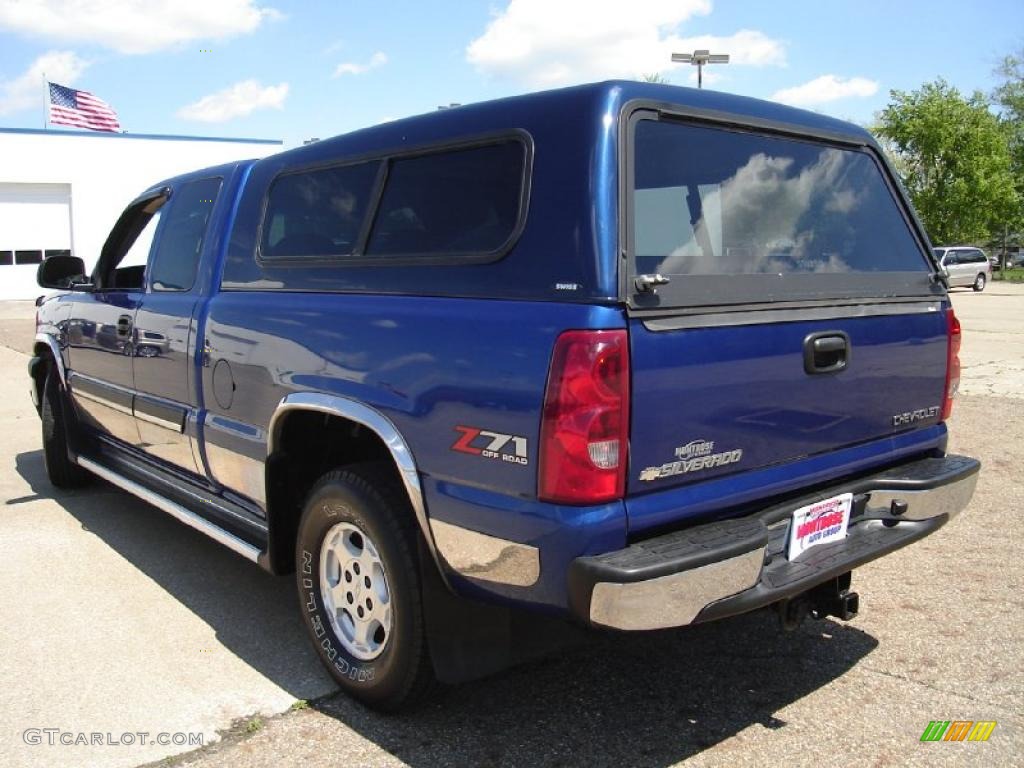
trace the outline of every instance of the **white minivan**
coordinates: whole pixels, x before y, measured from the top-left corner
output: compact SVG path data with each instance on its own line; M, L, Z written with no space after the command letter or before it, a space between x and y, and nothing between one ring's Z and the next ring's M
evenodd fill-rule
M991 265L987 256L981 249L973 247L940 247L932 249L937 259L938 258L943 269L948 276L949 287L970 286L977 292L983 291L991 276Z

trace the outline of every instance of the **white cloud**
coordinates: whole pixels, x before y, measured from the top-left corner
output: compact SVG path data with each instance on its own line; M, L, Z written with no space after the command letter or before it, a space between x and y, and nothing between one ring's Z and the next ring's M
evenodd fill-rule
M10 114L33 108L43 110L46 97L43 82L43 74L49 81L64 85L73 85L89 64L71 51L52 51L39 56L20 76L0 84L0 114Z
M322 52L323 55L331 55L337 53L342 50L345 46L344 40L336 40L326 47L324 49Z
M127 54L149 53L182 45L190 41L202 39L222 39L254 31L264 19L281 17L274 9L255 5L255 0L90 0L19 0L0 3L0 27L32 36L97 44Z
M861 77L841 78L830 74L821 76L801 85L776 91L770 99L795 106L810 106L822 104L850 97L867 97L875 94L878 89L878 82Z
M388 56L384 53L379 51L374 53L367 63L346 62L338 65L333 73L332 77L336 78L346 74L355 75L362 74L372 69L382 66L388 62Z
M257 110L270 108L282 110L289 88L288 82L273 86L263 86L259 81L252 79L237 83L220 91L205 96L196 102L181 108L176 114L180 118L202 122L217 123L248 115Z
M822 203L827 211L848 214L864 203L864 194L849 173L850 153L823 147L815 162L799 166L792 157L774 156L761 152L751 156L745 165L703 197L704 211L728 211L729 231L743 233L744 242L759 244L750 255L750 261L744 265L744 271L775 274L791 269L794 261L803 270L814 272L847 272L851 267L836 253L823 253L812 228L807 225L809 211ZM658 268L659 272L693 274L705 273L722 265L712 263L692 235L688 241L673 250ZM714 220L697 224L716 238Z
M613 77L635 77L641 73L661 73L687 65L671 64L670 53L691 51L697 48L711 48L714 52L731 53L735 63L755 65L782 64L785 59L783 44L755 30L742 30L728 37L682 37L677 29L685 20L712 12L710 0L633 0L626 5L608 0L510 0L506 8L495 16L481 35L470 43L466 50L467 60L482 72L541 87Z

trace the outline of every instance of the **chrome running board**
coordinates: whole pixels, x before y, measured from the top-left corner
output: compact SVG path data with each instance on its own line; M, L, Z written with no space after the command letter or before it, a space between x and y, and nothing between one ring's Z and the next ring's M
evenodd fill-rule
M184 507L152 490L141 485L87 458L79 456L77 460L79 465L114 485L169 514L181 522L197 530L250 561L257 562L260 552L258 548Z

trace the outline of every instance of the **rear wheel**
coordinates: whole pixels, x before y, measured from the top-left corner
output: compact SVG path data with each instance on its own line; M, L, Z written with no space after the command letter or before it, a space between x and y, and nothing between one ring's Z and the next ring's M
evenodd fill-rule
M416 534L408 504L385 472L363 469L330 471L315 484L305 504L297 536L296 575L303 617L319 656L339 686L352 696L379 709L394 710L415 704L430 688L434 677L426 642L416 552Z
M53 485L59 488L71 488L78 487L86 483L89 477L88 473L72 461L69 456L69 419L58 377L51 364L45 380L41 408L43 455L48 478Z
M985 274L979 273L976 278L973 284L973 290L976 292L980 292L984 290L986 286L987 280Z

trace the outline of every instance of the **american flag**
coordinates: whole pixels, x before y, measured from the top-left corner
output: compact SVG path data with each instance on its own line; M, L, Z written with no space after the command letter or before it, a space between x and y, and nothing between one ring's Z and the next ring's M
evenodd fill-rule
M116 112L106 103L90 93L66 87L53 83L49 83L50 109L49 121L55 124L68 125L100 131L119 132L120 126Z

